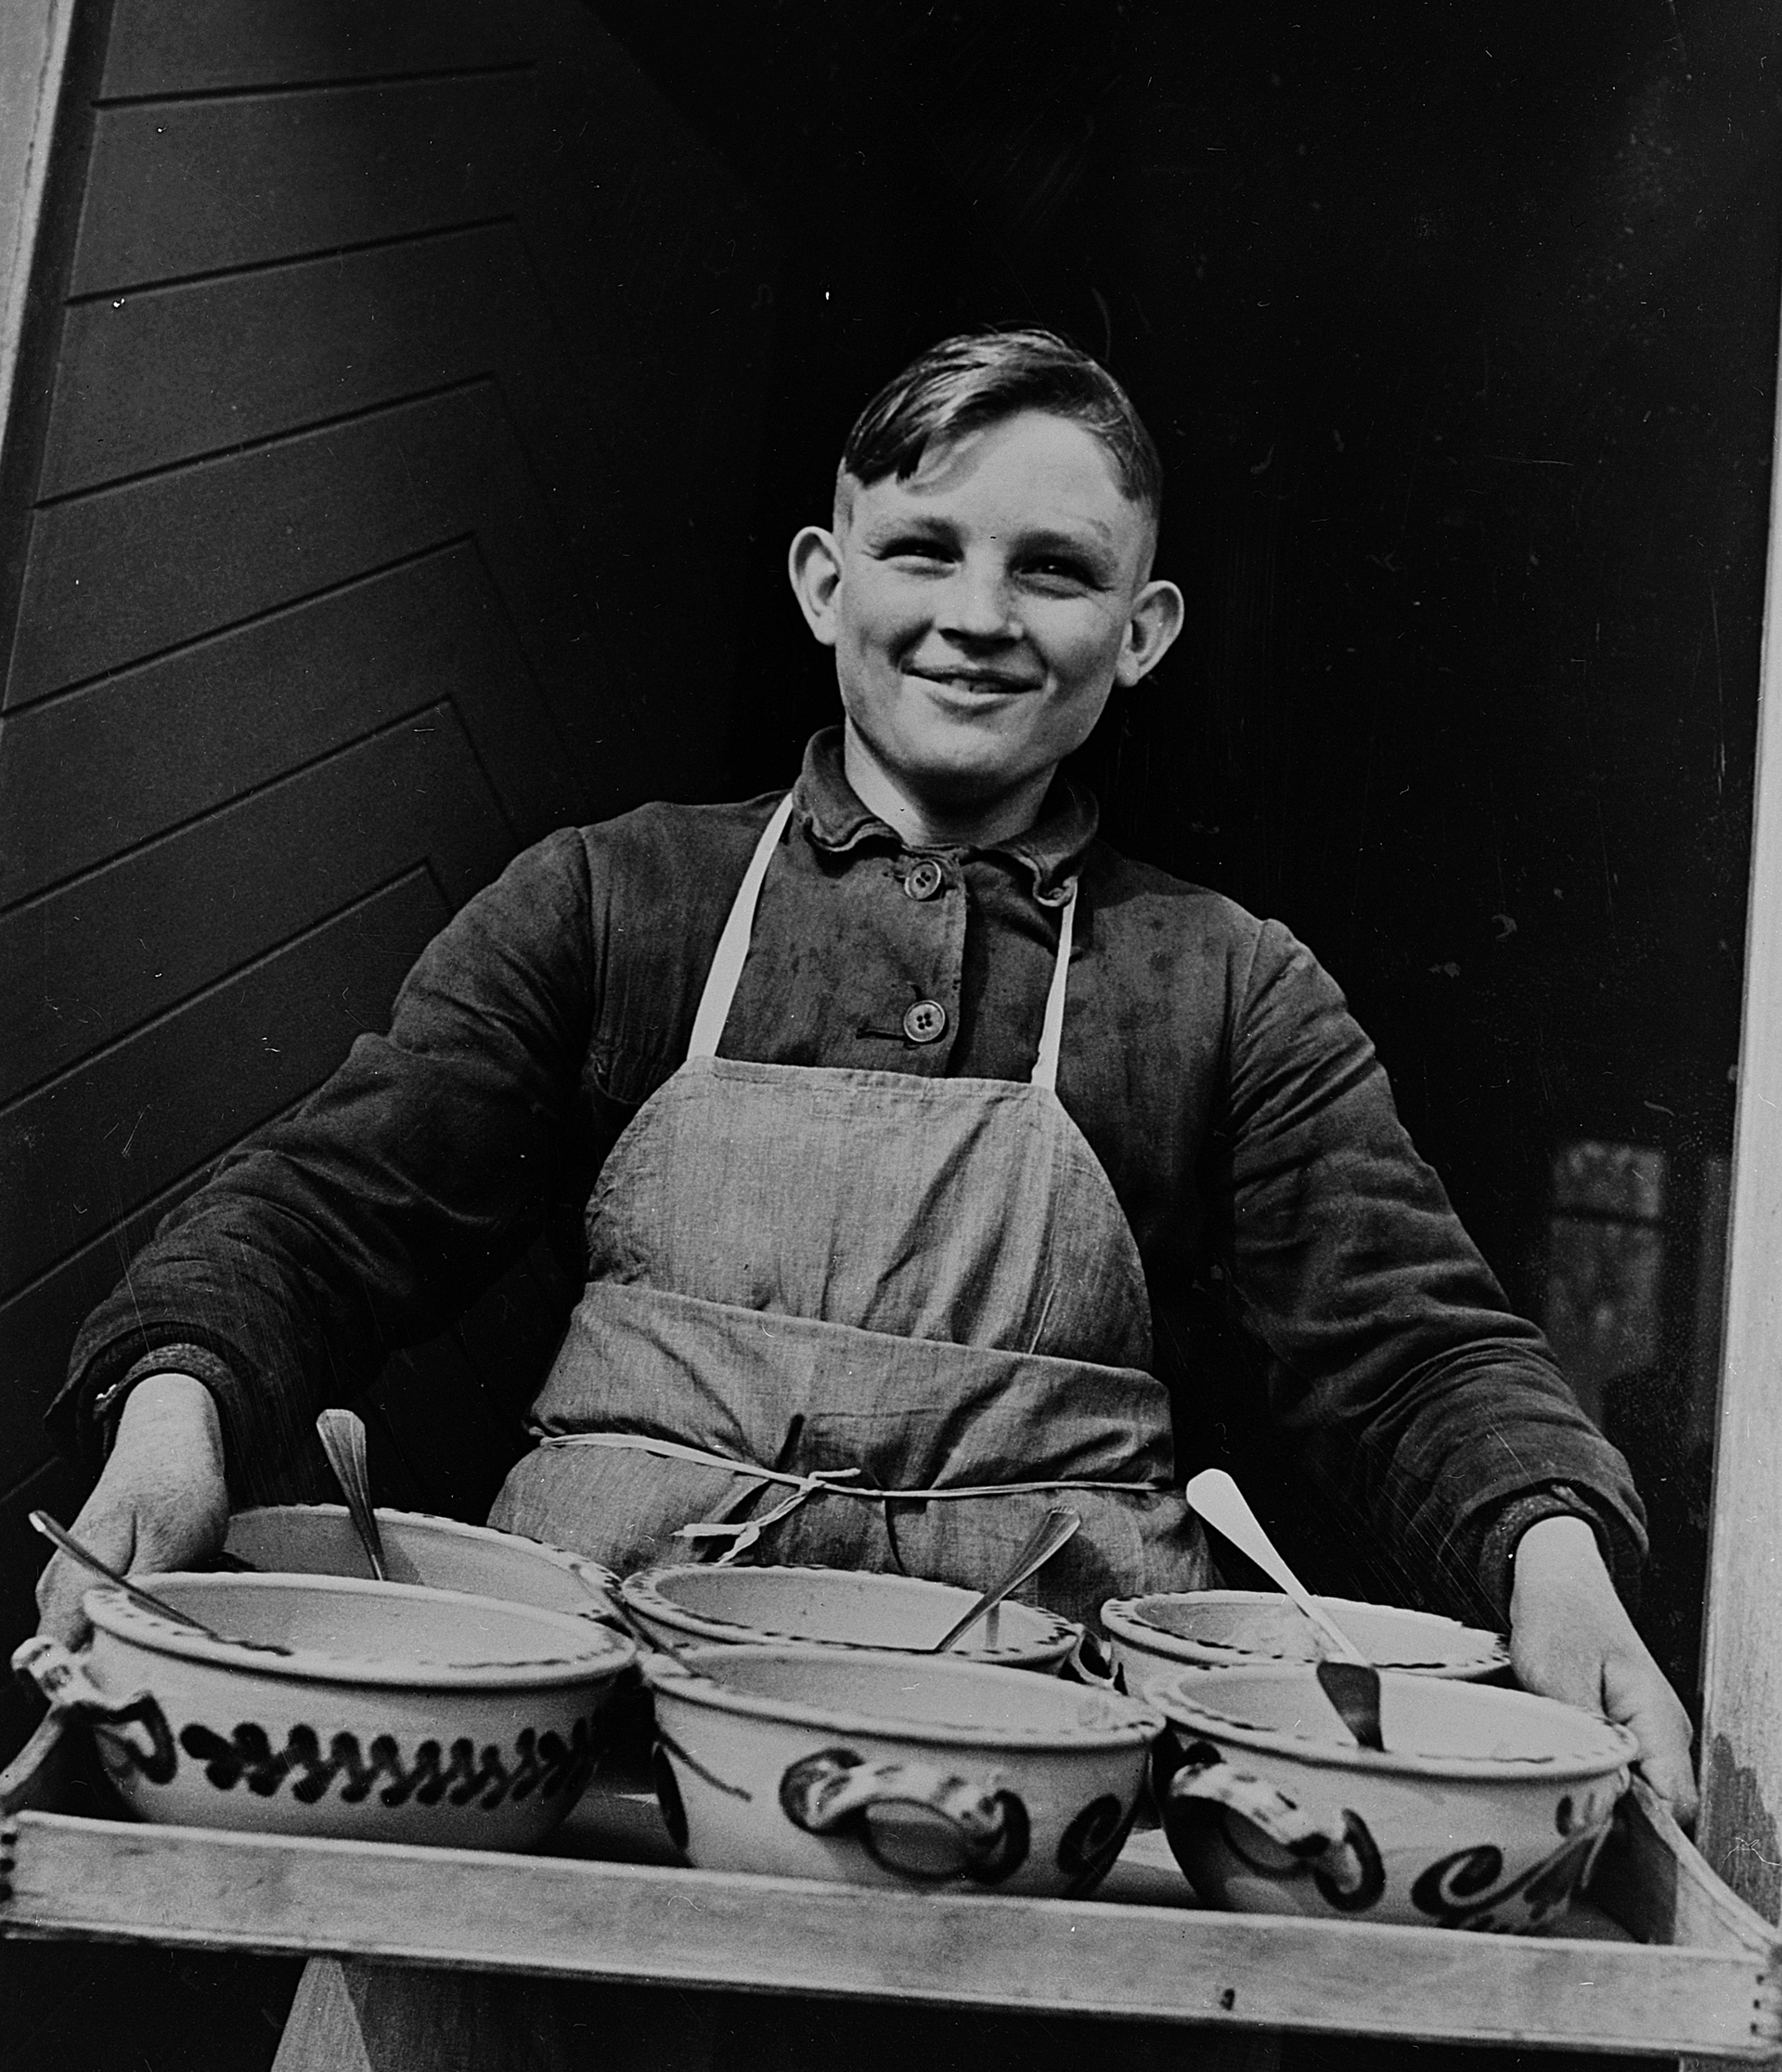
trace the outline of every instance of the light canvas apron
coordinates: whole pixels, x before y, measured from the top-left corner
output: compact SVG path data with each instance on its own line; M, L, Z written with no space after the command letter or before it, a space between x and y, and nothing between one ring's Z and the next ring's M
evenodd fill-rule
M644 1104L610 1153L588 1208L588 1286L532 1415L542 1443L509 1474L490 1522L574 1547L620 1570L707 1556L909 1573L978 1587L1013 1554L1046 1509L1062 1502L1081 1512L1084 1527L1026 1592L1072 1617L1093 1620L1107 1597L1204 1586L1211 1576L1199 1528L1174 1490L1169 1400L1152 1374L1149 1301L1137 1245L1106 1174L1055 1093L1075 909L1075 883L1063 895L1059 948L1030 1082L742 1062L716 1055L746 956L761 885L792 810L788 796L766 828L736 898L704 990L686 1061Z

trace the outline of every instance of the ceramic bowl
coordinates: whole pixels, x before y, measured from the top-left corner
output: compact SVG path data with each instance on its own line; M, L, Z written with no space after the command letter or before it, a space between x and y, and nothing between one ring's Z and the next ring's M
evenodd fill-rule
M1171 1724L1156 1750L1152 1780L1171 1850L1204 1902L1242 1910L1513 1933L1554 1927L1589 1872L1638 1747L1629 1731L1578 1708L1520 1691L1388 1671L1381 1676L1384 1754L1359 1748L1324 1695L1309 1664L1182 1671L1146 1687Z
M495 1598L592 1617L613 1618L616 1578L610 1570L571 1551L492 1528L380 1507L377 1515L392 1581ZM272 1505L238 1513L230 1519L224 1552L257 1571L369 1577L368 1563L343 1505Z
M148 1612L111 1587L93 1590L84 1601L95 1630L90 1651L78 1661L48 1640L27 1641L13 1659L32 1673L55 1708L90 1721L104 1766L130 1809L149 1820L332 1837L513 1850L534 1846L575 1805L595 1762L603 1705L638 1649L630 1639L580 1617L480 1597L345 1577L173 1573L137 1579L167 1602L231 1638L218 1639Z
M1056 1896L1089 1892L1116 1858L1132 1819L1160 1715L1117 1693L966 1661L807 1646L703 1648L643 1659L657 1716L656 1781L665 1819L692 1864L873 1885Z
M818 1568L684 1564L642 1572L623 1580L618 1592L635 1625L668 1651L691 1644L820 1644L840 1648L926 1651L970 1608L977 1594L966 1588L893 1574ZM1060 1670L1080 1637L1077 1625L1050 1611L1005 1599L949 1651L977 1662L1052 1672Z
M1226 1667L1317 1660L1319 1651L1311 1623L1281 1593L1209 1589L1111 1600L1102 1607L1115 1664L1127 1689L1142 1692L1155 1676L1173 1678L1184 1666ZM1505 1675L1510 1660L1502 1638L1434 1613L1326 1597L1319 1599L1376 1665L1423 1675L1474 1681Z

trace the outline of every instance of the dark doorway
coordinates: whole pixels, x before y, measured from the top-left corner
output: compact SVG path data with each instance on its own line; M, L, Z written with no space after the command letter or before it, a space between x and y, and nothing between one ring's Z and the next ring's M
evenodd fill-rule
M1645 1623L1679 1685L1694 1688L1742 942L1782 216L1776 17L1750 2L1323 9L1008 0L967 6L608 1L600 16L786 229L774 383L752 537L733 769L739 791L774 782L833 693L782 592L783 540L824 505L835 451L857 404L913 351L945 330L1006 320L1047 322L1108 356L1158 434L1171 476L1163 563L1192 592L1194 635L1086 752L1117 842L1287 922L1336 973L1387 1059L1407 1120L1517 1304L1546 1321L1576 1382L1634 1460L1655 1517Z

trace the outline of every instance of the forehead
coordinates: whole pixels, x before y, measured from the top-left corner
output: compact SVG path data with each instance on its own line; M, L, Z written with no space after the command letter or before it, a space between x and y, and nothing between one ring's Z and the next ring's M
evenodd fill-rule
M1076 533L1117 551L1142 550L1151 532L1147 511L1123 492L1111 455L1094 435L1074 421L1031 410L1005 419L925 450L917 471L905 481L890 475L868 486L845 481L844 494L850 497L849 523L868 524L923 517L1004 534L1029 530Z

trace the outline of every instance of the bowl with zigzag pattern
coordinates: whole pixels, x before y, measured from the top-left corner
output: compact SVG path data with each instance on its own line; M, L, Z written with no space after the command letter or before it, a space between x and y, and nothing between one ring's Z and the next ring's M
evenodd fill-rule
M228 1638L216 1638L148 1612L111 1588L96 1588L84 1600L96 1631L81 1664L86 1690L63 1706L89 1719L107 1771L130 1810L149 1820L355 1839L515 1850L539 1844L580 1797L601 1744L607 1702L638 1651L630 1639L577 1615L446 1590L322 1575L165 1573L139 1579L157 1595Z

